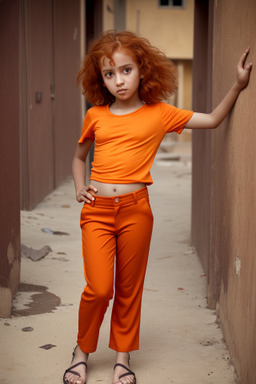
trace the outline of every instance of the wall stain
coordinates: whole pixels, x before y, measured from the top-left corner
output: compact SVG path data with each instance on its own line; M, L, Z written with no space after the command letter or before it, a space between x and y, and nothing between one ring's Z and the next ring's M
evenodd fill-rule
M47 291L49 289L45 286L22 283L19 286L18 291L13 301L13 305L11 315L15 317L20 316L28 316L41 314L48 313L52 313L62 303L59 297L52 293Z

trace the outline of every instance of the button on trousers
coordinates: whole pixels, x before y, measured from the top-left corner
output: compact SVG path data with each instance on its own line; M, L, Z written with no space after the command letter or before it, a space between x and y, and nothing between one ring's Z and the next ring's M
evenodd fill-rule
M81 214L82 244L85 279L87 283L81 296L79 315L78 344L84 352L91 353L96 350L98 341L99 331L110 300L114 297L112 310L109 347L120 352L128 352L139 348L139 336L142 294L153 224L153 216L150 208L147 187L132 193L113 197L95 196L95 200L90 204L84 204Z

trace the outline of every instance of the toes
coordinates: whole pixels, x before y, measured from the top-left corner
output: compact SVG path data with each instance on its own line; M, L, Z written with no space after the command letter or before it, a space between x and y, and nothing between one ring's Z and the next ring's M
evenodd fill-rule
M65 381L66 379L67 383L72 384L82 384L81 378L74 375L71 375L69 374L65 376Z
M129 376L131 377L121 378L121 379L118 377L114 377L113 384L133 384L135 380L133 376Z
M127 378L126 380L121 382L121 384L130 384L134 382L135 381L131 378Z

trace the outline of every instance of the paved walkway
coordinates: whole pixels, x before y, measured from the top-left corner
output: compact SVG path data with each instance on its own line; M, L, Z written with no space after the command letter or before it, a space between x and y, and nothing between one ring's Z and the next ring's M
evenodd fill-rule
M152 172L154 183L150 188L151 202L155 217L155 224L144 292L141 331L141 350L132 353L132 367L136 372L138 384L172 383L179 384L235 384L236 380L214 311L207 309L205 297L206 278L193 248L190 244L190 209L191 165L189 157L181 155L181 160L168 161L165 156L159 157L155 161ZM81 251L79 220L80 206L75 200L72 180L69 179L50 195L31 212L22 212L22 244L37 250L47 245L53 250L38 262L22 256L21 289L15 302L14 315L9 319L0 319L1 354L0 359L0 384L14 384L20 382L27 384L53 384L62 383L62 375L70 360L76 337L77 313L80 295L84 285ZM111 383L114 352L107 347L108 343L110 311L108 311L103 323L97 352L90 357L88 383ZM67 234L55 234L48 230Z

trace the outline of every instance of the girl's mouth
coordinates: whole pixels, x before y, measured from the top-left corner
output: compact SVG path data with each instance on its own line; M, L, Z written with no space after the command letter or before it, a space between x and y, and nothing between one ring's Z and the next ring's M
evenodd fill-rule
M117 93L122 94L126 92L126 89L119 89L117 92Z

